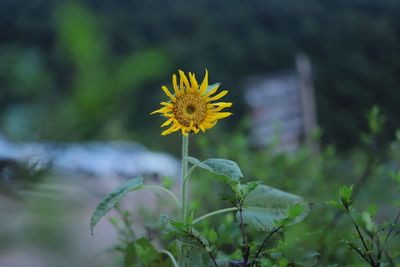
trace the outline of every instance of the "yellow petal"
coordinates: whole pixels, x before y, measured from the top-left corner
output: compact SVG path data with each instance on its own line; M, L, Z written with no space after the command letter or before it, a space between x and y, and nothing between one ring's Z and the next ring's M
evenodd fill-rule
M168 102L160 102L160 106L161 105L169 107L173 107L173 104Z
M188 128L188 132L190 132L195 126L194 127L194 122L192 121L191 120L190 125Z
M163 116L169 118L175 118L175 115L172 113L164 113Z
M213 127L217 122L217 120L211 122L205 121L201 124L207 129L209 129Z
M210 109L210 113L212 114L213 113L218 112L228 107L225 106L221 106L214 108Z
M207 108L210 110L207 110L211 113L219 112L220 111L224 109L232 106L232 103L226 102L219 102L217 103L211 104L207 104Z
M228 90L223 90L223 91L216 95L208 99L209 102L214 101L219 99L226 95L228 92Z
M165 136L166 135L170 134L177 131L178 129L179 131L179 126L175 125L172 125L170 128L162 132L161 135Z
M181 89L185 87L186 89L187 92L189 88L190 88L188 80L184 72L180 70L179 71L180 77L180 81Z
M230 102L217 102L208 104L209 105L218 106L231 107L232 105L232 103Z
M171 125L171 123L173 120L173 118L169 118L168 120L161 125L161 127L168 126L170 123Z
M204 94L208 86L208 71L206 68L206 72L203 80L200 87L200 93L201 95Z
M162 89L167 96L174 102L176 101L176 99L171 93L166 86L162 86Z
M177 78L175 74L173 74L173 80L172 78L173 86L175 93L176 96L180 96L180 93L179 88L177 82Z
M204 98L207 98L213 94L217 91L220 85L217 85L217 86L213 88L205 95L204 94Z
M228 117L233 114L229 112L218 112L220 113L216 113L209 116L210 120L216 120Z
M198 83L195 77L195 74L189 73L190 80L191 84L191 88L190 92L193 93L198 91L198 87L199 87Z
M150 115L152 115L158 113L165 113L173 110L169 107L164 107L162 108L161 108L150 113Z

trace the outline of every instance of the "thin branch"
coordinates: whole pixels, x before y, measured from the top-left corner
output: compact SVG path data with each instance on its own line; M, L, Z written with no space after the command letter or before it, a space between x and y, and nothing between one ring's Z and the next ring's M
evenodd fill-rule
M368 254L368 258L371 260L369 261L372 266L376 266L375 262L371 255L367 252L369 252L368 246L367 246L364 238L358 226L350 214L349 212L349 215L356 230L364 247L367 254Z
M166 193L170 196L171 196L174 201L179 209L181 208L181 204L177 197L170 191L167 189L163 187L156 185L145 185L144 184L143 189L149 188L147 189L156 189L162 191Z
M209 255L212 261L215 266L216 267L218 267L218 265L215 258L212 254L210 250L209 252L207 249L207 252Z
M395 219L391 225L387 235L385 239L384 244L386 245L389 239L389 238L393 231L395 227L394 227L398 222L400 219L400 209Z
M264 247L267 243L270 238L276 233L284 227L280 226L270 232L269 234L264 240L262 244L259 248L252 261L250 265L250 267L254 266L255 262L256 264L257 259L261 253Z
M360 176L356 179L356 183L353 187L353 191L352 196L353 202L354 202L360 192L362 188L367 182L369 179L373 169L377 161L377 157L373 151L371 150L365 166L363 171ZM335 228L338 224L338 223L341 219L343 217L344 213L340 211L337 211L334 216L330 223L326 226L324 231L327 232L331 229ZM319 242L322 243L328 235L323 235L320 240ZM325 245L322 248L322 254L325 249Z
M192 222L193 225L209 217L223 213L224 213L232 211L236 211L238 209L235 207L232 207L228 208L222 209L212 212L208 213L196 219Z
M196 165L192 165L187 172L184 178L184 182L186 183L188 182L190 177L192 173L197 167Z
M246 239L246 234L244 225L243 214L243 207L241 202L239 205L240 224L240 230L242 235L243 245L242 251L243 261L243 265L246 266L247 266L249 254L250 254L250 251L247 238Z
M388 232L386 236L383 244L381 248L380 246L379 237L377 240L378 250L377 261L378 259L378 264L380 264L382 253L385 253L385 255L391 266L394 266L393 261L388 254L386 250L387 244L391 235L394 230L394 226L397 224L400 219L400 209L390 227Z
M218 265L214 256L204 243L196 236L192 233L188 231L185 231L185 233L195 240L206 250L212 261L215 266L216 267L218 267Z
M383 248L381 248L380 239L378 234L377 233L376 240L377 256L377 265L380 266L381 259Z
M372 172L377 160L377 157L373 151L371 151L371 155L372 154L367 160L367 162L364 170L360 177L358 179L357 183L354 185L353 190L352 197L354 201L358 196L358 195L361 191L361 189L368 180Z
M354 250L356 252L366 261L371 265L374 263L371 263L369 259L364 255L365 254L361 252L358 248L351 246L349 247Z
M395 267L395 265L394 261L390 255L389 255L388 251L384 251L385 256L389 263L389 266L391 267Z

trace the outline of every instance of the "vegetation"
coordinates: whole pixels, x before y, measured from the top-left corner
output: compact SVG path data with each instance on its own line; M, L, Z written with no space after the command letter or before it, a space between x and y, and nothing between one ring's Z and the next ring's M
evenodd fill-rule
M194 188L190 216L183 222L173 217L162 215L155 229L154 223L147 225L147 231L153 233L157 228L164 236L151 240L172 251L170 257L174 254L180 259L181 255L171 240L190 245L192 249L183 254L188 262L179 260L172 266L185 266L189 264L201 266L326 266L331 264L357 266L363 261L372 266L395 266L399 264L398 240L399 214L400 206L394 201L400 194L398 157L396 152L400 141L400 134L389 150L382 152L376 151L377 141L383 130L385 119L376 105L367 114L369 131L361 135L365 148L346 160L336 156L333 147L329 147L320 154L316 154L305 148L293 154L278 153L272 148L260 150L249 150L245 137L239 133L222 136L216 133L211 139L216 138L219 145L211 145L207 137L202 137L198 144L204 154L214 153L235 160L244 166L243 171L247 177L257 177L260 182L253 183L250 179L242 178L241 172L235 162L221 159L211 159L201 162L194 158L188 158L193 167L199 167L221 176L194 176L191 180ZM149 239L132 239L117 247L126 266L159 266L160 256L154 257L165 251L154 248ZM133 180L122 186L105 198L95 211L92 226L115 204L115 199L126 193L130 183L135 183L134 189L142 188L142 180ZM261 185L262 181L303 196L309 204L297 196ZM360 202L368 205L366 211L358 212L356 207ZM151 262L147 261L149 248L154 252ZM329 200L335 198L339 187L339 200ZM227 214L221 218L225 213L235 211L237 215ZM227 206L221 199L230 202L232 206ZM126 212L125 216L129 217L137 215ZM136 241L141 243L128 250ZM353 186L340 186L340 184L353 184ZM309 216L302 221L310 208ZM131 224L125 224L126 228L131 229ZM147 251L142 256L139 251ZM207 213L211 209L218 210Z

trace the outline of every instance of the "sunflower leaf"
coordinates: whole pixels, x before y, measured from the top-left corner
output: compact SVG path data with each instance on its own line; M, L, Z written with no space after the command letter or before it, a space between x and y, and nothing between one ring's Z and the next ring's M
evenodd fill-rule
M309 211L309 207L302 197L289 193L264 185L260 185L249 193L244 202L243 217L243 221L250 226L259 231L270 231L278 226L286 226L300 222L306 217ZM237 216L239 219L239 212Z
M93 236L93 231L96 225L100 220L103 217L125 196L128 192L139 189L143 186L143 177L139 176L124 183L116 188L110 193L104 197L102 201L97 206L91 218L90 225L91 233Z
M243 175L238 165L234 161L223 159L218 158L214 158L208 159L202 162L197 159L192 157L188 157L188 161L193 165L201 168L213 173L220 175L224 177L223 182L230 184L238 184Z

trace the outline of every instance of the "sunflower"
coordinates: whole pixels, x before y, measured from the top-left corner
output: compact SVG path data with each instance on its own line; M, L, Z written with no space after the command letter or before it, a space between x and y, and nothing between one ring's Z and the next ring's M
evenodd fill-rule
M189 80L183 71L179 70L180 80L179 87L177 81L177 76L173 73L172 80L173 88L175 94L172 94L166 86L162 86L162 90L170 99L170 101L160 103L163 107L151 113L152 114L160 113L168 119L160 127L171 126L160 134L164 136L180 130L185 137L192 132L197 134L200 130L204 132L214 126L218 120L229 116L233 113L227 112L220 112L225 108L231 107L233 103L227 102L212 102L220 99L228 93L228 90L224 90L214 96L219 87L219 84L208 90L208 71L206 70L205 76L200 86L195 78L195 74L189 73Z

